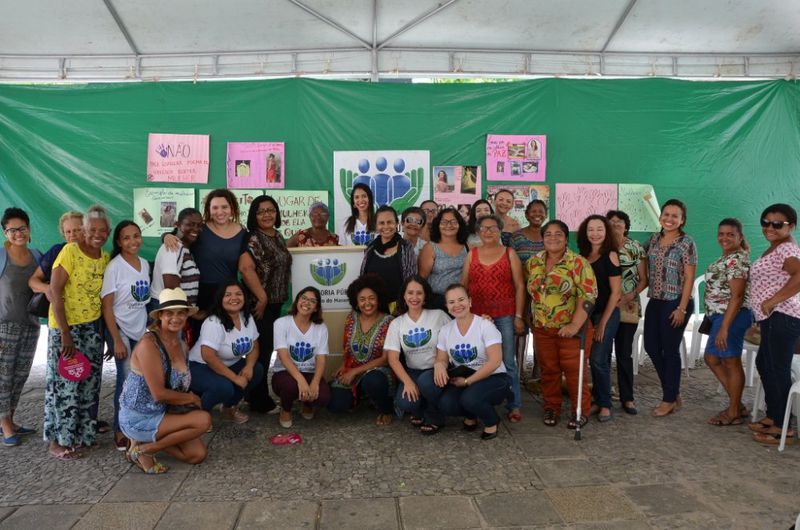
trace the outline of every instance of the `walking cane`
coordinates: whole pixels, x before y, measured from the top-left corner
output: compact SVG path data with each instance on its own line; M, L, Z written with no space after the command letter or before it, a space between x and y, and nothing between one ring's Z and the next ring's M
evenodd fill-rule
M580 342L579 365L578 394L577 393L576 422L576 427L574 437L574 441L581 441L581 435L582 400L584 372L585 346L586 333L594 305L584 300L583 307L587 315L586 320L577 335Z

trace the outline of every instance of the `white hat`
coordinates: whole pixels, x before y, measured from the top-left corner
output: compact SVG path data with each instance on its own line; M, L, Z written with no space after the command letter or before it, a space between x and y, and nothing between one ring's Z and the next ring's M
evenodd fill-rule
M149 313L150 318L157 319L159 311L174 309L186 309L190 316L198 312L198 308L188 305L187 296L181 288L164 288L159 295L159 303L158 307Z

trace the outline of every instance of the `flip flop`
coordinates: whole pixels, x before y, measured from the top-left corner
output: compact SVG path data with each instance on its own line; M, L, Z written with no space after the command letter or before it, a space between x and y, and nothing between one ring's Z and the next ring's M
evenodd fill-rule
M752 431L756 433L763 432L773 427L775 425L772 423L766 423L764 422L766 418L762 418L761 420L748 424L748 428Z
M507 419L512 423L517 423L522 421L522 417L521 413L517 410L516 411L512 411L507 414Z
M716 416L708 420L708 424L716 426L730 426L741 425L744 423L743 419L739 416L732 418L727 415L726 411L723 411Z
M759 443L767 445L780 445L781 436L782 432L755 432L752 436L753 440ZM785 441L786 445L794 445L796 433L790 431L787 434Z
M80 459L81 455L71 449L63 449L56 451L48 450L49 456L61 461L72 461Z
M420 427L424 422L423 418L422 418L415 416L411 416L410 420L410 424L415 427Z
M420 433L424 435L435 435L440 431L442 427L434 424L423 424L420 428Z

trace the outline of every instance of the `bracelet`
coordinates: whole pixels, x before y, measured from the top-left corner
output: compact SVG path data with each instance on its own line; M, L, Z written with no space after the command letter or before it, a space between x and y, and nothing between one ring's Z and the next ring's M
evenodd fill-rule
M524 320L522 316L518 314L516 314L515 317L516 318L523 320Z
M687 311L686 310L679 307L675 308L680 311L684 314L686 314Z
M470 386L470 382L468 377L466 378L464 378L465 386Z

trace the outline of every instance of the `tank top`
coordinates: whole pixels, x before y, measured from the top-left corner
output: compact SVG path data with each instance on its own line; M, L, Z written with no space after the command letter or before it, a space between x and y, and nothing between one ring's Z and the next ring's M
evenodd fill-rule
M437 294L444 294L445 289L451 284L459 282L463 266L467 253L466 248L462 247L461 251L456 256L452 256L443 251L437 243L431 242L435 255L432 269L428 280L433 292Z
M481 264L478 255L478 249L474 247L471 251L471 261L469 271L469 294L472 300L472 313L479 315L487 314L493 318L515 315L515 292L510 261L508 254L512 250L507 248L499 260L488 266Z
M131 369L124 383L120 399L120 407L125 408L143 414L160 414L166 411L167 404L154 400L144 376ZM191 381L191 375L188 369L184 372L172 368L169 387L177 391L188 392ZM161 355L162 367L166 375L167 364L166 360L167 352L159 346L159 351Z
M606 308L610 295L610 284L609 277L614 276L621 276L621 266L613 264L607 254L597 259L595 262L591 263L596 279L598 288L598 294L593 311L593 315L602 315Z

